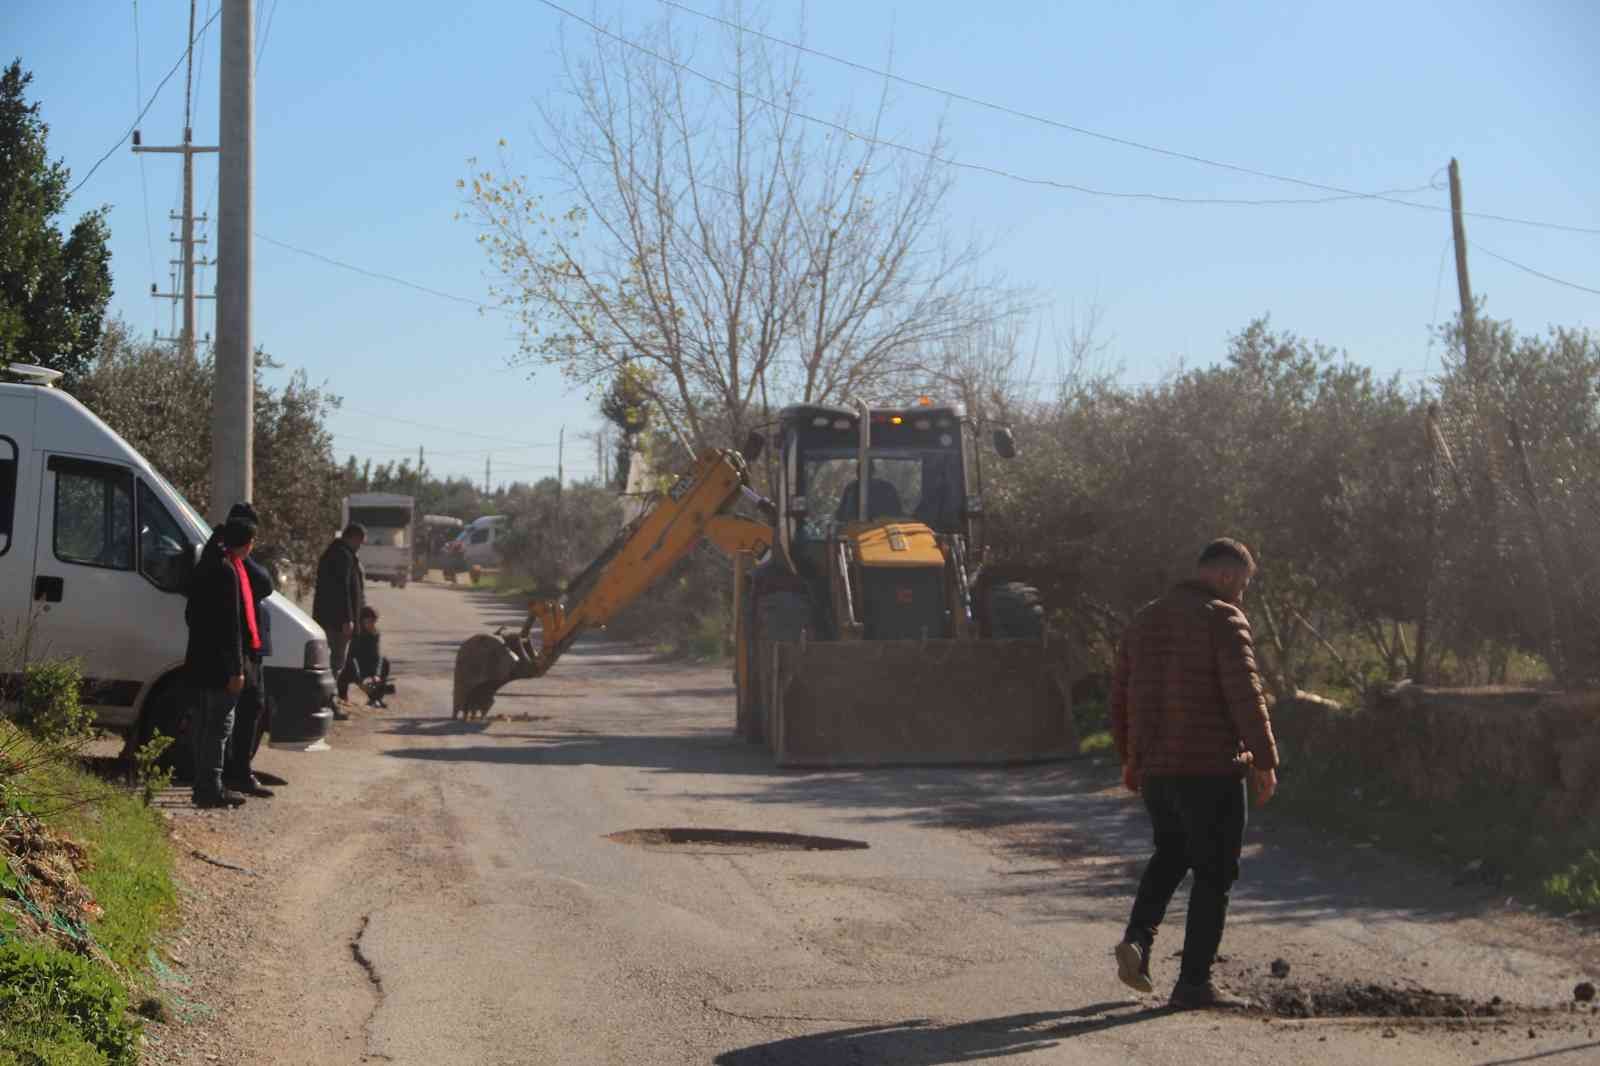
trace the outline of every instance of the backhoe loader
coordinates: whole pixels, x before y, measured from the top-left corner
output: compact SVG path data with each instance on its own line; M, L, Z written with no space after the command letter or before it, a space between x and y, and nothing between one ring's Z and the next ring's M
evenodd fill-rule
M734 567L736 727L743 737L768 744L780 766L854 766L1022 762L1064 757L1078 751L1069 697L1072 667L1064 640L1051 640L1036 590L986 573L983 544L982 459L978 428L961 407L923 401L900 407L794 405L781 411L775 426L774 501L752 491L749 465L766 448L767 434L753 433L743 451L709 449L620 534L559 600L533 602L520 635L473 636L457 655L453 712L466 716L487 712L498 688L512 680L544 675L583 631L603 626L705 538L731 556ZM1011 433L1001 428L993 432L993 448L1004 459L1016 454Z

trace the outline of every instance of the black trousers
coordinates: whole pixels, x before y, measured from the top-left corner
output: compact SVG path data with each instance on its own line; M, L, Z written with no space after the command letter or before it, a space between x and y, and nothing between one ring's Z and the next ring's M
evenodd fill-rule
M259 664L254 664L254 670L246 672L246 684L239 697L235 710L235 721L229 741L223 777L230 783L246 781L251 775L251 762L270 723L271 710L262 669Z
M1190 892L1180 979L1195 984L1207 982L1222 938L1231 888L1239 875L1239 861L1247 818L1246 786L1242 777L1231 776L1153 776L1143 779L1142 794L1152 822L1156 850L1143 873L1125 937L1145 947L1147 956L1172 898L1187 872L1195 875Z
M338 695L341 700L347 699L348 689L351 683L360 684L363 679L361 668L355 661L353 657L346 658L345 667L337 674ZM378 677L380 682L386 682L390 674L390 660L386 657L380 658Z

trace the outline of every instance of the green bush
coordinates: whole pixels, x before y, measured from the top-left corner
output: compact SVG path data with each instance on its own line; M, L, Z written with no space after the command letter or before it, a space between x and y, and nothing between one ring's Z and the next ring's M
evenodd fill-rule
M10 1059L19 1063L105 1063L109 1066L137 1066L140 1027L128 1020L126 992L112 974L87 960L44 945L10 941L0 944L0 1064Z
M91 733L94 719L93 711L81 703L80 695L83 676L80 662L71 659L35 662L26 666L16 721L46 743L62 744L85 738Z

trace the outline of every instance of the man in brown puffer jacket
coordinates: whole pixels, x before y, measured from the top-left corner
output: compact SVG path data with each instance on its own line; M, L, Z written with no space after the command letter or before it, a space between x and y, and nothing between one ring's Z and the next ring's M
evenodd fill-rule
M1154 830L1156 850L1143 875L1124 939L1115 949L1120 980L1140 992L1154 991L1148 967L1154 936L1185 873L1193 872L1181 970L1169 1003L1177 1008L1244 1007L1250 1004L1215 984L1210 973L1222 937L1231 886L1237 878L1247 814L1245 775L1253 776L1259 804L1264 804L1276 789L1277 750L1256 665L1249 622L1240 606L1256 566L1246 546L1228 538L1208 544L1199 557L1196 575L1140 610L1122 638L1112 683L1111 723L1127 789L1142 793Z

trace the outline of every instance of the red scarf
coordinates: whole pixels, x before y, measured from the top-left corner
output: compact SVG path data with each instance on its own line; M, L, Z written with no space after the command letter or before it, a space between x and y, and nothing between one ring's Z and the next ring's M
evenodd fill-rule
M244 615L250 638L250 650L259 652L262 647L257 624L257 620L252 589L242 558L230 551L228 554L237 578L244 607Z

